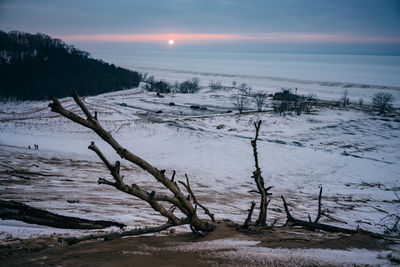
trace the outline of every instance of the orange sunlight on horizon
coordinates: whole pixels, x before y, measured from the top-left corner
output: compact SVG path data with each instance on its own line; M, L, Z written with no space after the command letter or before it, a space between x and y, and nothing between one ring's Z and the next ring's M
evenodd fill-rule
M166 33L164 34L110 34L88 35L63 35L58 37L64 40L75 41L106 41L129 42L159 42L157 41L165 42L165 40L173 41L173 44L177 39L181 42L200 41L220 41L235 40L242 39L239 35L223 34L203 34L181 33Z
M85 35L61 35L56 37L66 41L93 41L116 42L158 42L173 41L172 46L176 41L183 42L206 42L239 41L247 40L271 42L320 42L343 43L347 42L358 43L400 43L400 38L396 37L380 37L360 36L333 34L294 33L268 33L256 35L251 35L203 33L165 33L161 34L107 34Z

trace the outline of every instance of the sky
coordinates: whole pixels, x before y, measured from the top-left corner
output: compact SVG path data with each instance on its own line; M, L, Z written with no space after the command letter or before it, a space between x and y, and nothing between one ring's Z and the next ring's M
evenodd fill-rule
M389 54L400 54L400 0L232 0L95 0L70 0L66 1L56 0L0 0L0 29L6 31L15 30L33 33L41 32L81 47L95 48L116 46L124 47L128 46L167 49L167 40L175 39L174 49L191 50L289 52L324 53Z

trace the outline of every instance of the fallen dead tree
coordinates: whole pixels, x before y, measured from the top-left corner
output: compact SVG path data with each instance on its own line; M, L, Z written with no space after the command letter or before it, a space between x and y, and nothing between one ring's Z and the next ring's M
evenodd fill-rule
M129 230L121 232L117 232L98 234L90 235L81 237L77 237L59 238L58 241L60 243L67 243L68 245L72 245L80 242L85 241L96 239L103 239L107 241L117 238L123 237L126 236L133 236L159 232L167 229L175 225L171 223L166 223L166 224L159 226L155 227L143 228Z
M321 213L321 208L322 186L320 189L318 201L318 212L315 220L313 222L308 214L308 221L304 220L297 219L292 216L290 212L287 204L285 198L281 195L287 219L287 220L284 226L297 226L304 227L310 230L320 230L328 232L332 232L350 234L363 233L371 236L378 237L382 237L381 235L368 231L359 228L355 229L351 229L345 228L324 224L318 222L321 217L322 211Z
M101 229L113 226L116 226L121 228L126 225L119 223L110 221L98 220L90 220L73 217L59 215L40 209L29 206L25 204L13 201L8 201L0 200L0 219L9 219L22 221L27 223L50 226L53 227L67 229Z
M74 100L84 114L86 118L65 109L57 98L51 97L53 102L49 104L51 110L74 122L92 130L107 143L111 146L120 157L140 167L147 172L166 189L171 193L165 194L154 191L148 192L135 183L129 185L124 182L124 176L120 174L120 162L116 161L114 165L109 161L96 145L93 141L88 148L97 154L109 171L114 181L99 177L98 183L111 186L123 192L136 197L146 202L157 212L168 219L167 223L168 227L185 224L190 224L190 227L194 233L203 234L212 231L215 227L213 214L211 214L207 208L199 203L192 190L189 183L189 179L186 175L186 183L180 182L186 189L188 194L187 196L183 193L175 180L175 170L171 178L167 178L165 174L165 170L160 170L119 144L113 137L110 132L106 131L100 124L97 115L96 111L93 115L74 91L72 95ZM198 205L210 217L211 221L198 218L197 209ZM179 217L173 212L178 209L184 217Z
M273 186L265 187L264 180L261 174L258 157L257 144L260 129L262 121L254 122L255 130L256 130L255 137L251 142L255 165L255 170L252 177L257 185L257 190L248 191L259 194L261 199L258 219L252 224L251 219L256 203L252 200L250 209L248 211L248 215L244 223L238 229L247 229L251 226L272 228L278 220L274 220L269 227L266 222L268 205L271 199L266 199L272 194L268 192ZM310 230L320 230L328 232L339 232L349 234L362 233L377 237L381 237L381 235L357 228L358 229L350 229L324 224L318 222L322 214L321 206L322 188L321 186L318 199L318 214L313 222L308 214L308 221L297 219L292 216L283 195L280 197L282 198L287 220L284 226L297 226L304 227Z

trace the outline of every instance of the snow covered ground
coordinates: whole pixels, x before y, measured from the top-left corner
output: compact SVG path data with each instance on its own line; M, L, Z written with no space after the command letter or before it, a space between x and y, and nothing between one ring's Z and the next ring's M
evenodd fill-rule
M282 76L269 76L265 74L271 72L262 72L251 69L245 74L233 74L243 70L237 66L232 69L227 64L216 68L209 66L196 66L200 71L193 71L191 65L189 70L185 70L183 66L179 71L171 68L147 67L135 67L127 65L127 67L152 75L158 79L181 82L194 77L199 77L201 86L208 86L211 81L218 82L225 86L231 86L234 81L238 85L245 83L252 87L254 93L261 91L269 94L281 91L283 89L297 89L298 95L314 95L321 99L334 101L338 101L342 96L344 91L347 91L351 102L357 103L361 97L365 103L371 103L374 94L380 91L384 91L393 94L395 101L393 106L400 107L400 81L397 80L400 75L400 70L397 69L390 71L393 75L387 78L383 77L377 80L378 86L371 81L371 77L376 78L374 74L381 74L385 70L371 70L366 73L362 73L362 71L354 72L355 67L348 70L351 73L346 73L346 67L341 72L331 74L334 78L329 79L327 76L327 70L321 67L325 72L319 76L318 75L309 77L309 79L299 78L300 75L307 73L308 69L301 71L302 67L297 65L299 73L293 74L293 70L286 72L282 70L277 74ZM335 75L346 75L353 78L345 82ZM312 66L314 72L321 66ZM234 63L240 66L240 61ZM290 75L290 79L283 75Z
M176 169L178 179L183 180L185 172L189 175L192 187L199 199L220 219L226 218L238 222L244 221L251 201L258 200L258 195L248 192L256 187L251 177L254 165L250 140L255 136L253 122L263 120L258 147L261 167L266 184L273 186L268 216L269 223L276 217L282 225L285 220L280 194L284 195L295 216L304 219L316 216L319 187L323 187L322 207L324 215L319 221L350 228L361 228L374 231L383 231L379 224L381 219L394 211L399 204L394 193L400 190L400 117L381 117L355 108L319 107L311 113L298 116L279 116L270 111L260 113L250 112L240 115L235 111L227 114L226 110L234 110L232 91L211 91L206 88L196 94L171 94L159 99L155 94L136 89L116 92L84 98L90 109L97 111L100 122L122 144L160 169L166 169L169 175ZM164 219L141 201L105 185L97 185L97 177L112 178L95 154L87 148L91 141L95 142L111 160L118 160L116 154L92 132L51 112L47 106L49 102L2 103L0 110L0 167L2 171L12 168L45 174L46 176L34 175L27 179L0 174L1 199L18 201L64 215L95 219L107 219L122 222L131 227L141 227L163 223ZM9 221L0 221L0 238L27 237L45 233L42 227L29 227ZM152 177L137 167L123 161L121 172L125 177L126 182L140 184L146 189L159 191ZM61 100L66 109L78 111L72 99L66 98ZM339 100L342 91L336 90L335 95L329 98L330 91L318 98ZM208 107L206 111L190 109L191 104ZM360 90L350 92L357 99L361 97ZM35 144L39 144L39 150L28 150ZM398 90L392 89L392 93L400 99ZM53 229L47 228L48 233L57 232Z

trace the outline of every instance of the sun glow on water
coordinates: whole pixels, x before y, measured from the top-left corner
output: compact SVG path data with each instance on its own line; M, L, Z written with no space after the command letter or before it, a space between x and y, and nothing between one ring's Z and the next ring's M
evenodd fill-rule
M172 39L171 38L168 42L169 45L174 45L175 41Z

